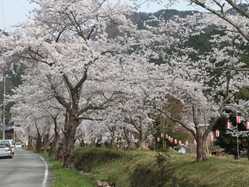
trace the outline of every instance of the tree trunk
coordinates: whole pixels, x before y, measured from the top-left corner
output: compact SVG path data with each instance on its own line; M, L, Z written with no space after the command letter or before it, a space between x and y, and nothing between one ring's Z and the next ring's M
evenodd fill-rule
M35 125L37 132L36 143L35 147L35 151L39 153L40 151L41 153L42 141L42 136L40 132L36 122L35 121Z
M74 114L71 112L67 112L65 122L64 130L63 147L63 166L67 168L70 167L72 159L75 140L75 138L76 130L80 123L80 120L76 118Z
M126 149L129 149L131 147L131 143L129 135L129 130L127 130L124 126L123 130L124 134L124 137L126 141L127 145Z
M29 134L28 138L28 142L27 147L28 150L32 150L33 149L32 142L32 138Z
M202 136L204 135L202 134L200 129L197 129L196 136L196 144L197 142L196 149L196 160L199 161L207 160L207 155L205 147L206 141L207 138Z
M208 154L207 139L207 135L206 137L205 132L202 137L202 148L203 146L202 156L203 160L207 160L208 158Z
M42 144L43 149L44 147L44 151L47 151L48 150L49 142L49 135L50 137L49 133L47 133L43 136L42 141L43 139Z
M52 120L53 118L54 126L54 137L53 141L51 145L50 152L50 156L54 153L55 158L57 158L56 154L57 155L58 155L57 151L58 151L57 147L58 147L59 134L58 130L57 117L53 117Z
M42 144L42 136L39 134L38 133L36 140L36 145L35 150L37 153L41 152Z
M140 125L137 129L138 133L138 137L137 148L144 148L144 143L143 139L144 141L143 134L142 126L140 123Z
M247 136L247 158L249 161L249 138Z

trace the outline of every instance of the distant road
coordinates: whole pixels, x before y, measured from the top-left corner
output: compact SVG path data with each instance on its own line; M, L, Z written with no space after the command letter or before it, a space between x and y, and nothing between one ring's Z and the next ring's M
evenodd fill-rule
M47 187L49 186L47 181L48 173L47 166L46 162L41 159L39 155L34 154L24 150L17 150L13 159L4 159L0 158L0 187Z

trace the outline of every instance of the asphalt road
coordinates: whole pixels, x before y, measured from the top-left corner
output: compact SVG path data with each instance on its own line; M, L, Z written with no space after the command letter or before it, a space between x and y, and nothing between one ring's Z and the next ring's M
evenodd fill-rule
M17 150L13 159L0 158L0 187L47 187L49 186L47 180L48 173L47 166L46 162L41 159L39 155L34 154L24 150Z

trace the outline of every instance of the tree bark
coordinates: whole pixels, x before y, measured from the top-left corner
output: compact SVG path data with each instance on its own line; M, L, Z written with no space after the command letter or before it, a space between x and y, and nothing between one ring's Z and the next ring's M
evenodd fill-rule
M247 158L249 161L249 141L247 137Z
M42 136L38 133L36 140L36 143L35 150L37 153L41 152L42 144Z
M35 125L37 133L36 142L35 147L35 151L39 153L40 151L41 153L42 143L42 136L40 132L36 122L35 121Z
M75 140L75 136L77 127L80 125L80 120L72 113L74 112L67 112L66 114L64 130L63 147L63 166L67 168L70 167L72 159Z
M125 148L129 149L131 147L131 143L129 135L129 130L124 127L123 130L125 141L126 139L127 147Z
M198 161L202 161L207 160L206 144L207 138L204 133L203 135L201 131L198 127L196 134L196 144L197 142L196 149L196 160Z
M57 120L58 115L54 117L52 115L52 119L54 124L54 136L51 146L50 151L49 153L51 157L53 153L54 154L54 158L57 158L58 152L58 150L59 152L58 147L59 134Z

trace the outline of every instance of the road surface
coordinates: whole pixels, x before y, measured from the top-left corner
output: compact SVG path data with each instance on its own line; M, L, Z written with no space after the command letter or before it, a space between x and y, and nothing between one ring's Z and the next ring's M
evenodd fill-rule
M27 151L23 150L17 150L13 159L6 159L0 158L0 187L47 187L49 186L47 180L48 174L47 165L45 161L41 159L39 155L31 153Z

